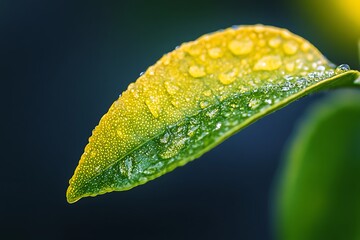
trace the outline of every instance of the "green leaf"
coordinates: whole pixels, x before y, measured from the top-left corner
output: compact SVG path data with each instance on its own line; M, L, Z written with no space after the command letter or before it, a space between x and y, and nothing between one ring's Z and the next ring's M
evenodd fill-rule
M349 70L348 65L342 65L337 68L321 55L319 51L307 41L283 29L259 25L231 28L203 36L193 42L185 43L171 53L165 55L133 83L128 88L112 105L93 132L71 180L67 193L67 201L72 203L86 196L93 196L107 192L127 190L160 176L200 156L223 141L230 136L258 119L305 95L318 90L344 86L355 86L354 82L359 76L359 72Z
M278 239L289 240L314 240L325 239L330 240L334 239L360 240L360 110L360 93L351 91L338 94L311 109L309 114L298 130L296 137L292 142L290 150L286 158L286 165L283 171L280 186L277 205L277 221Z

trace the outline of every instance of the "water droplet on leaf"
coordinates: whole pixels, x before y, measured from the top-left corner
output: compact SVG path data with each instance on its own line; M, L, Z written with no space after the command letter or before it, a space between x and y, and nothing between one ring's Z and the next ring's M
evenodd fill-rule
M264 102L268 104L272 104L272 100L270 99L265 99Z
M198 44L194 44L190 46L186 51L192 56L197 56L201 54L202 50L201 46L197 45Z
M171 104L176 108L178 108L180 104L180 102L178 100L174 99L172 101L171 99Z
M293 62L289 62L285 64L285 67L288 72L293 72L295 67L295 63Z
M177 139L174 139L170 146L163 152L159 156L165 159L166 159L170 158L174 156L184 147L186 142L188 139L189 138L181 137Z
M255 99L251 99L249 102L248 106L253 109L257 108L259 105L259 100Z
M254 67L254 70L267 70L269 71L278 69L281 66L282 62L281 58L278 56L271 55L269 56L265 56L258 60Z
M298 43L292 40L285 42L283 46L283 49L286 54L291 55L295 54L297 52L298 48Z
M279 47L279 45L280 45L282 41L280 37L273 37L275 38L271 38L268 43L270 47L275 48Z
M203 95L208 97L211 96L212 93L211 90L207 90L203 92Z
M199 66L194 65L189 68L189 73L192 77L197 78L204 77L206 74L204 67L200 66Z
M135 83L130 83L132 84L129 84L128 88L128 92L129 90L133 95L135 98L139 98L139 91L136 87ZM119 99L121 96L120 94Z
M305 52L306 52L310 49L311 45L307 42L304 42L301 46L301 50Z
M325 66L321 65L319 66L317 66L316 70L321 71L325 71Z
M149 67L149 68L147 72L148 74L152 76L155 75L155 71L153 66Z
M350 66L347 64L342 64L338 66L337 66L335 70L335 74L338 74L343 73L350 70Z
M166 143L169 141L170 135L167 131L160 140L160 142L165 144Z
M200 103L200 107L203 109L207 107L209 104L207 101L201 101Z
M218 111L217 109L214 109L209 112L205 114L210 118L213 118L215 115L216 117L216 115Z
M233 54L236 55L244 55L249 53L252 51L253 45L254 45L252 40L248 39L243 39L245 40L234 40L229 43L228 47Z
M165 83L165 87L167 91L170 95L172 95L176 94L179 89L179 87L168 81L166 82Z
M219 58L223 55L222 53L222 49L220 48L212 48L208 50L208 53L211 58L215 59Z
M236 80L236 76L238 73L238 71L235 67L234 69L226 73L220 73L218 77L220 82L225 85L227 85L232 83Z
M195 126L197 125L193 126L190 127L188 133L186 134L190 137L194 136L194 135L196 131L199 127L200 126Z
M125 168L127 172L127 175L130 176L133 168L133 165L132 158L128 157L127 159L126 157L124 164L125 162Z
M154 97L152 96L144 102L146 103L146 104L149 110L153 116L153 117L158 118L159 116L159 107L157 101L158 100Z

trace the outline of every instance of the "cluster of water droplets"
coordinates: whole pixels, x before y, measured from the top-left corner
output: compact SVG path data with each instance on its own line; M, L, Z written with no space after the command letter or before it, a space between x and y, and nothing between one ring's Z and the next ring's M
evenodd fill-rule
M164 173L173 166L181 165L194 158L194 154L202 151L204 147L218 142L223 136L242 128L241 123L250 118L254 118L258 114L262 114L276 104L290 96L322 80L345 72L350 69L348 65L343 64L334 69L321 69L317 71L309 73L305 76L295 76L285 75L280 83L269 83L255 89L250 89L246 92L236 93L224 100L213 105L202 103L203 105L196 115L188 117L173 125L167 127L163 133L145 143L145 144L105 171L102 175L106 175L111 182L113 182L112 187L120 186L123 188L135 182L145 182L152 178L153 174ZM211 95L211 92L207 92L203 95Z
M199 153L207 146L222 140L223 136L238 130L242 127L241 123L250 118L255 119L257 115L267 110L272 111L272 106L297 93L323 80L350 70L348 65L342 64L335 68L330 67L321 61L315 62L311 65L300 60L286 62L279 56L270 54L259 58L249 67L251 71L263 73L278 71L273 82L270 76L268 81L261 79L260 83L255 79L250 79L244 85L240 85L238 91L233 91L224 98L219 97L220 101L214 104L207 100L215 93L214 89L208 89L203 91L198 103L199 109L196 114L181 120L172 126L168 126L164 132L150 140L113 166L107 171L117 171L118 182L130 181L128 182L145 181L153 175L171 168L172 164L180 165L194 158L194 153ZM207 48L205 52L200 46L194 46L188 49L189 55L198 57L200 61L189 66L186 72L192 77L196 79L204 78L209 75L206 65L199 62L204 61L208 58L215 60L222 57L229 50L234 56L243 57L255 51L258 46L262 47L266 45L274 49L281 48L286 56L291 56L300 51L307 52L311 46L306 42L300 43L293 40L283 40L288 38L285 32L283 36L278 36L262 41L255 42L249 38L235 39L229 42L226 49L214 46ZM228 71L215 74L225 92L227 86L231 86L238 78L242 70L235 67ZM158 99L150 96L145 103L154 118L158 118L161 110ZM170 81L164 81L164 87L169 96L177 96L180 87ZM137 98L139 91L134 85L130 85L128 90ZM314 56L309 53L307 61L311 60ZM177 102L171 102L172 106L177 106ZM171 62L169 57L165 66ZM151 70L148 75L154 75Z

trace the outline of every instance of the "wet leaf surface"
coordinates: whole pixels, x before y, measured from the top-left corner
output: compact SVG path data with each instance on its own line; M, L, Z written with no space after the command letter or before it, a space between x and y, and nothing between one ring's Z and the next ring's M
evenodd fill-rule
M94 196L108 192L127 190L160 176L200 156L223 141L230 136L258 119L307 94L323 89L344 86L355 86L354 82L359 76L359 72L350 70L346 64L336 67L331 63L310 43L284 29L260 25L234 27L203 36L193 42L185 43L170 53L165 55L134 82L128 88L112 105L93 132L71 180L67 193L68 202L72 203L86 196Z

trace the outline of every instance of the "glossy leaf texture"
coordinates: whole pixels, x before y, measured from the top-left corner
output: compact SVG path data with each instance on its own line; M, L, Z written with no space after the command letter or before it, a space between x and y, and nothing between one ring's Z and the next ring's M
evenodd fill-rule
M160 176L200 156L236 132L265 115L307 94L322 89L341 86L355 86L354 82L359 76L359 72L349 70L347 64L336 67L331 63L310 43L286 30L268 26L256 25L234 27L203 36L193 42L185 43L164 56L133 83L128 88L112 105L93 132L71 180L67 193L67 201L72 203L86 196L93 196L107 192L127 190Z
M297 132L296 138L292 142L290 150L285 159L286 164L279 182L280 184L277 206L277 224L278 240L316 240L321 239L336 240L340 239L355 240L360 240L360 130L359 126L360 120L360 93L348 91L338 94L316 106L311 110L306 119L301 125Z

